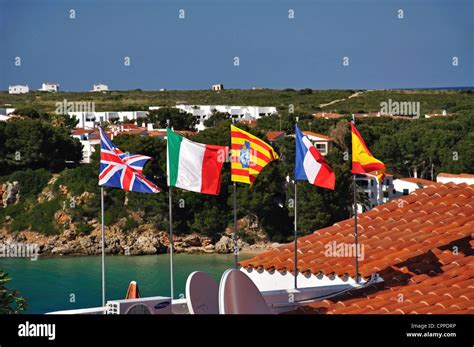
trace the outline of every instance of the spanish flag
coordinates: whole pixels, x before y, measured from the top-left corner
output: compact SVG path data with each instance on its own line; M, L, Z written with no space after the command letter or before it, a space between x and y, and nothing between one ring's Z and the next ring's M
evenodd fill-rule
M352 138L352 174L367 174L375 176L380 180L378 181L383 181L385 172L385 167L384 163L374 157L369 150L360 134L356 128L353 122L351 122Z
M272 161L278 159L278 155L270 145L251 134L231 125L231 180L234 182L240 182L248 184L253 184L257 176L266 165Z

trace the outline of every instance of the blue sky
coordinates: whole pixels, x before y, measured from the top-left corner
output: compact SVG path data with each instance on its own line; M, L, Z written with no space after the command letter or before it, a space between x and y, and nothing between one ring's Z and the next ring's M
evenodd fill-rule
M474 86L474 1L466 0L365 0L361 1L275 0L189 0L183 1L113 0L0 0L0 89L7 89L10 84L27 84L33 89L38 89L43 81L59 82L62 90L89 90L95 82L107 83L111 89L208 89L212 83L224 83L226 88L244 88L261 87L276 88L355 89L442 87ZM185 9L185 19L178 19L179 9ZM452 66L452 57L459 57L459 66ZM404 10L404 19L397 19L398 9ZM343 57L349 57L349 67L342 66ZM69 19L70 9L75 9L76 19ZM288 19L289 9L294 9L295 19ZM130 57L131 66L124 66L124 57ZM15 66L15 57L21 57L21 66ZM234 57L240 57L240 66L234 66Z

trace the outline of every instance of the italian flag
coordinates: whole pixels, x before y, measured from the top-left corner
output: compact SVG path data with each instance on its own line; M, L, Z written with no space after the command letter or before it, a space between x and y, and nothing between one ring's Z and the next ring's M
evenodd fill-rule
M167 163L168 185L199 193L218 195L220 190L221 176L221 170L224 162L226 161L227 147L221 146L203 144L191 141L188 139L167 128Z

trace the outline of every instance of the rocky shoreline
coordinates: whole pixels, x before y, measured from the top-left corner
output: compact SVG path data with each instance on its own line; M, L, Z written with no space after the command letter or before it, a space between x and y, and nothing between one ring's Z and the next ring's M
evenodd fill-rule
M0 229L0 244L8 245L17 244L37 244L39 255L67 256L80 255L100 255L102 250L102 245L100 228L95 228L89 235L79 234L73 230L66 230L61 234L49 236L32 231L24 231L10 234L6 229ZM106 254L113 255L143 255L164 254L169 252L169 240L168 233L164 231L157 231L150 225L144 224L128 232L124 232L117 226L106 227L105 234ZM215 243L211 238L196 234L189 235L174 235L174 252L192 254L210 254L214 253L225 254L233 252L233 244L231 235L223 235ZM239 251L244 252L258 253L276 246L267 242L261 242L251 245L239 239L238 241Z

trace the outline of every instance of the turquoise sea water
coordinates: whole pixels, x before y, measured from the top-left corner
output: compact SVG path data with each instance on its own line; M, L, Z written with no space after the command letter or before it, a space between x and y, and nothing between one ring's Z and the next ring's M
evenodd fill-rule
M101 305L101 256L84 256L82 257L44 257L34 261L22 258L0 258L0 269L8 272L13 279L9 287L19 290L20 294L28 299L29 308L25 313L42 313L60 310L65 310L92 307L97 307ZM137 281L142 296L155 296L160 295L169 296L169 254L146 256L106 256L107 294L107 299L123 299L126 293L129 282L133 280ZM185 282L189 274L194 271L205 271L209 273L218 281L225 270L233 266L233 255L191 255L179 254L174 256L174 294L176 298L184 293Z

